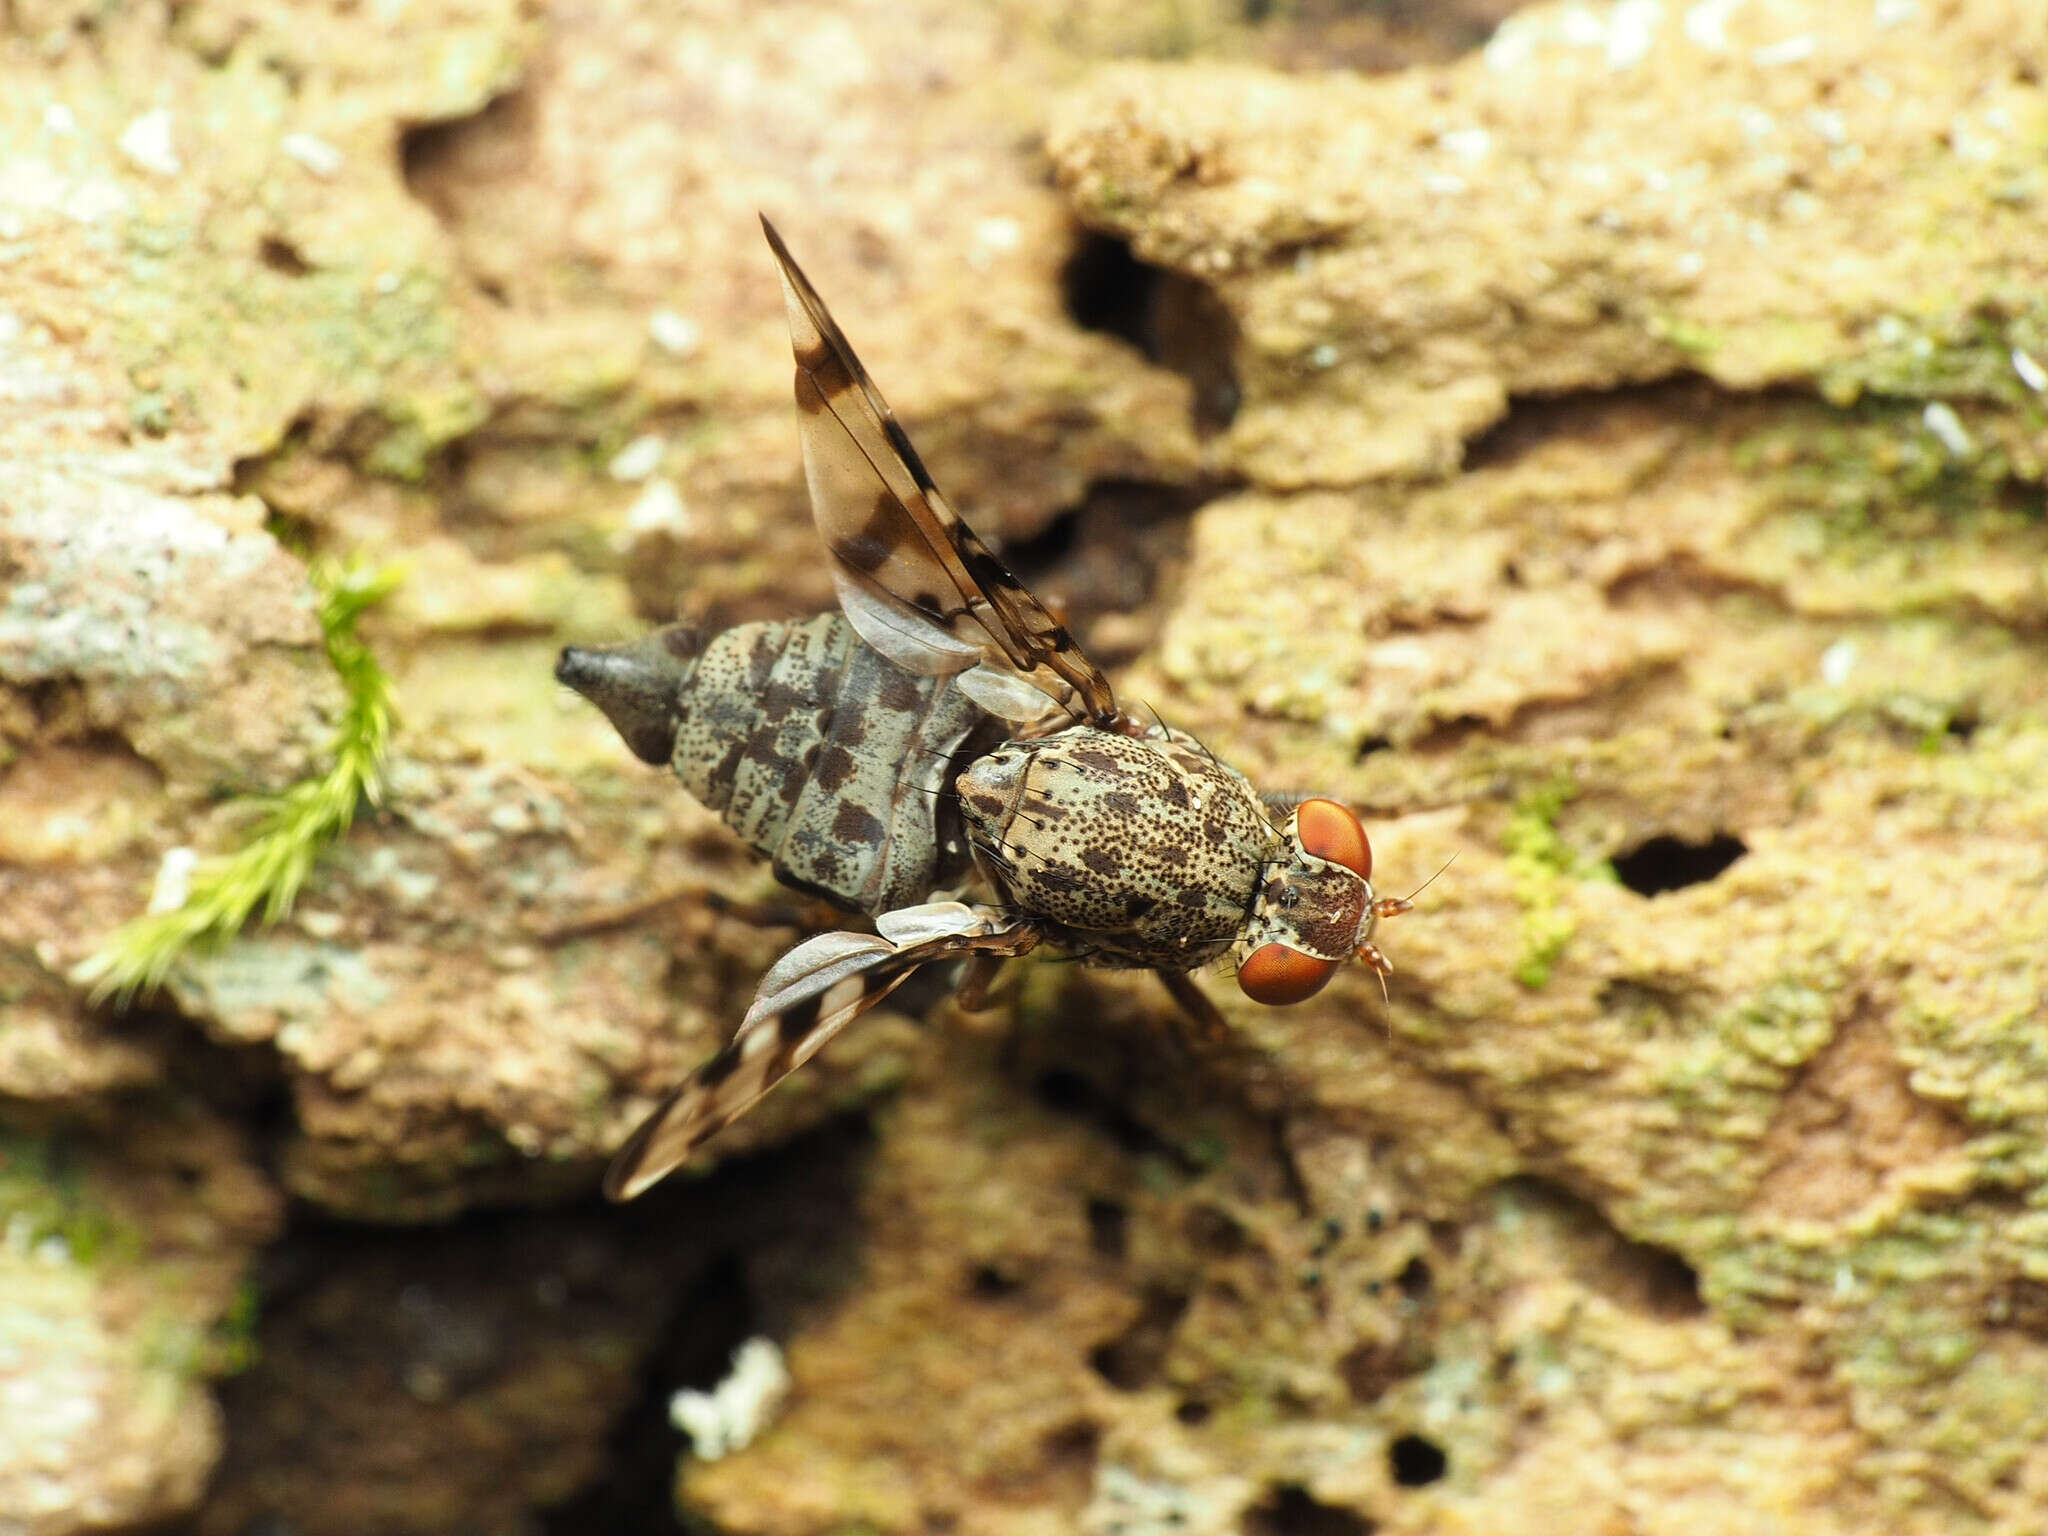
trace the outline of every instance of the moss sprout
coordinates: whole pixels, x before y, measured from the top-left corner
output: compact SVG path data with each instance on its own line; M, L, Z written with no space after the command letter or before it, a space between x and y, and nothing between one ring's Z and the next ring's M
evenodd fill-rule
M322 851L348 828L360 804L377 801L394 717L389 680L355 632L360 615L394 589L398 575L389 569L320 558L311 565L308 575L320 597L319 619L329 660L341 680L348 700L335 735L331 764L323 773L293 785L269 803L251 838L235 852L200 862L191 875L184 901L170 910L149 913L126 924L72 974L74 982L91 987L95 1001L114 999L123 1004L162 985L181 955L197 944L217 943L236 932L260 909L262 922L272 923L287 915Z

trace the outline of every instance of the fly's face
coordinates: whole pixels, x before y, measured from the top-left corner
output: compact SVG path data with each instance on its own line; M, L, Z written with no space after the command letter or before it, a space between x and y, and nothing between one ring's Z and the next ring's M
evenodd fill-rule
M1345 961L1360 959L1384 980L1393 967L1371 940L1378 921L1413 909L1407 899L1376 898L1371 885L1372 853L1358 816L1336 801L1312 797L1296 806L1286 831L1287 860L1267 870L1236 951L1239 986L1252 1000L1273 1006L1301 1002L1322 989Z

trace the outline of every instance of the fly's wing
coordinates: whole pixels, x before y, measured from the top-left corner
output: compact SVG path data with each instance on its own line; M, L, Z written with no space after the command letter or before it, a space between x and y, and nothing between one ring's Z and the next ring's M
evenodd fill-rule
M883 1000L923 965L963 954L1015 955L1033 948L1041 935L1035 926L991 909L946 901L887 913L877 919L879 935L827 932L796 947L770 968L730 1045L701 1065L639 1128L615 1156L603 1185L608 1198L623 1201L635 1197L685 1161L697 1148L747 1110L853 1020Z
M781 270L796 366L795 391L806 471L815 517L831 554L843 611L867 643L901 667L921 675L960 675L962 691L990 712L1015 721L1039 718L1055 705L1075 721L1116 730L1123 722L1108 681L1061 624L985 545L948 504L817 293L765 217L763 228Z

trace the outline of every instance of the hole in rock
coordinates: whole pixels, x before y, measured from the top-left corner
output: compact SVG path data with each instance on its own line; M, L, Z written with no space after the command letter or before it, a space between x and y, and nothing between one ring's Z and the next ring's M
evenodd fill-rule
M992 1264L975 1266L969 1276L967 1291L974 1299L988 1301L1001 1300L1022 1290L1023 1281Z
M1398 1438L1389 1447L1389 1465L1395 1482L1402 1487L1420 1487L1436 1482L1446 1474L1448 1462L1446 1453L1433 1442L1419 1435L1409 1434Z
M1396 1283L1404 1297L1411 1301L1420 1302L1428 1298L1433 1287L1433 1275L1428 1263L1419 1256L1410 1259L1397 1276Z
M1272 1489L1259 1504L1246 1511L1242 1526L1243 1536L1370 1536L1375 1527L1372 1522L1350 1510L1320 1502L1299 1485L1284 1485Z
M258 251L259 260L266 268L283 276L296 277L307 275L314 269L293 244L275 235L264 237L259 244Z
M1668 835L1653 836L1631 850L1616 856L1613 862L1617 877L1626 888L1640 895L1650 896L1709 881L1719 875L1746 853L1746 846L1739 838L1719 832L1704 843L1693 843Z
M1124 241L1097 232L1083 234L1061 272L1062 297L1069 315L1080 327L1117 337L1140 350L1148 359L1185 377L1192 387L1194 426L1204 437L1229 427L1241 399L1235 368L1237 325L1217 293L1205 283L1140 262Z

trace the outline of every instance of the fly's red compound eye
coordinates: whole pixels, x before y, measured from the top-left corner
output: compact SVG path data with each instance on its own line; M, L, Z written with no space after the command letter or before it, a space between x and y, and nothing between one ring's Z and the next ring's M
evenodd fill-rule
M1329 799L1313 798L1301 802L1296 811L1297 834L1304 850L1315 856L1344 866L1369 882L1372 868L1372 854L1366 834L1357 816L1347 807Z
M1308 955L1277 942L1263 945L1248 956L1237 972L1240 987L1253 1001L1270 1006L1285 1006L1304 1001L1322 989L1338 969L1338 962Z

